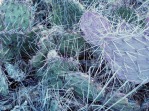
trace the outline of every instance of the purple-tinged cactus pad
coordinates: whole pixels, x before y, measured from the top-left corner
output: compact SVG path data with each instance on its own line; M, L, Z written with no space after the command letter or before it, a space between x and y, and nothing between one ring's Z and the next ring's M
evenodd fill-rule
M149 37L149 17L147 17L146 20L146 24L145 35L148 35Z
M104 35L108 32L110 32L111 25L109 21L101 15L98 15L100 14L93 12L89 12L89 11L85 13L84 13L82 17L81 18L80 23L80 27L81 29L84 33L85 34L84 39L90 43L94 45L101 45L101 38L105 36L102 35Z
M104 17L103 16L93 12L86 12L82 17L81 19L80 26L85 35L84 39L90 43L94 45L99 45L103 50L103 55L110 65L111 68L114 73L115 71L120 79L121 79L130 81L136 83L136 84L145 83L149 82L149 39L147 36L138 34L133 34L133 35L128 33L124 34L121 34L117 33L117 35L113 34L110 34L114 36L106 36L113 31L111 31L109 30L113 28L112 27L109 21ZM103 41L104 45L101 44L101 40ZM106 28L106 29L104 28L105 26Z

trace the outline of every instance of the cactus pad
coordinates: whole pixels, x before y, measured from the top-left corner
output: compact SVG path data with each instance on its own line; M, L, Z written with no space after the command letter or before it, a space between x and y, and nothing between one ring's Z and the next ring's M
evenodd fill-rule
M65 28L72 27L73 24L78 23L79 20L83 12L83 6L78 2L71 0L52 0L52 5L53 9L52 14L53 18L52 16L52 22L53 22L57 25L63 25L67 27Z
M140 32L132 34L127 33L123 34L122 34L117 33L116 35L109 32L111 32L111 28L114 33L114 29L112 29L112 25L111 24L106 18L101 15L97 13L91 12L87 12L82 16L81 20L81 24L80 26L81 28L85 34L84 38L90 43L100 46L103 50L103 55L110 65L111 69L115 72L116 72L119 78L122 79L130 81L135 83L138 84L142 82L146 83L149 82L149 72L148 74L149 68L148 64L149 62L149 40L147 36ZM104 32L104 34L101 33Z
M20 29L24 30L30 27L31 23L32 14L31 12L31 8L27 3L23 2L15 1L16 0L12 0L8 1L4 1L0 7L1 17L1 23L2 21L1 25L2 24L0 28L2 30L19 29Z
M8 85L7 80L2 70L1 65L0 68L0 94L5 95L9 94L8 93Z

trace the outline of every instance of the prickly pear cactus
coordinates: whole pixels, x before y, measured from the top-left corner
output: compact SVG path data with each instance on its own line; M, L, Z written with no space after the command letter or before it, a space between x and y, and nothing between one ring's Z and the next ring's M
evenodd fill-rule
M89 77L89 76L84 74L80 72L71 73L71 71L69 74L65 76L65 80L66 82L65 86L66 88L71 87L73 88L75 94L76 94L82 98L86 98L91 101L93 101L95 98L95 101L99 101L103 99L104 91L102 92L100 96L97 96L101 90L101 89L99 86L98 89L96 85L93 81L93 78Z
M135 103L129 101L128 98L123 98L123 99L121 98L125 96L125 94L121 93L114 93L112 92L111 94L111 92L107 94L105 99L103 103L107 105L108 107L109 105L108 109L120 110L125 111L134 111L132 110L137 111L141 110L140 109L140 107Z
M72 27L72 25L76 24L76 22L77 24L83 12L83 7L79 2L72 0L52 0L51 4L52 6L52 17L51 21L57 25L64 25L66 29L67 28Z
M0 28L1 32L0 33L0 46L1 44L0 51L0 57L3 62L6 61L11 61L15 59L16 58L20 58L22 55L23 50L22 52L23 47L28 48L28 44L24 44L24 42L28 43L31 38L33 40L31 36L29 33L31 33L33 32L29 32L30 30L31 31L33 19L34 18L33 13L34 12L31 7L31 3L30 5L27 1L7 0L2 2L0 6L0 12L1 18L0 25L1 23ZM28 35L26 34L28 31ZM27 38L28 40L25 39ZM28 50L27 48L26 50Z
M16 65L9 64L11 63L6 63L5 66L6 70L8 74L8 76L17 81L22 81L25 77L25 73L21 70L19 69L18 65L14 64Z
M0 95L7 95L9 91L8 90L8 86L7 79L2 70L2 67L0 65Z
M102 36L109 32L110 32L111 28L110 30L111 26L110 21L107 20L109 19L102 17L104 16L99 15L98 13L86 12L82 17L80 23L81 30L85 33L85 35L84 39L90 43L97 46L101 44L102 40L101 38L100 40L100 36ZM97 21L97 23L94 22Z
M149 68L148 64L149 60L149 42L148 37L141 32L127 33L122 34L116 33L114 33L115 29L112 28L112 24L108 21L108 19L100 14L92 12L86 12L82 17L81 19L80 26L85 35L84 38L90 43L94 45L100 46L103 50L103 54L104 58L108 61L113 72L117 73L117 74L120 79L127 80L133 82L137 84L141 83L145 83L149 82L149 74L148 72Z
M52 100L50 106L50 110L53 111L58 111L58 101L56 100Z
M121 6L117 8L112 12L113 14L113 16L112 17L116 19L113 20L120 20L116 18L118 18L119 18L126 21L126 22L130 23L134 23L138 22L137 18L138 19L134 9L132 9L128 7L124 6Z
M62 55L69 56L74 56L79 55L79 52L83 51L83 49L85 46L85 42L82 37L78 34L75 34L65 33L62 37L60 41L60 43L59 50Z
M63 85L62 80L58 77L62 75L63 75L69 71L74 71L78 70L78 65L77 61L76 61L71 58L66 58L60 57L56 51L54 50L52 50L48 51L47 55L44 55L45 57L44 61L43 59L41 64L39 59L39 63L38 62L38 57L37 59L36 57L37 61L34 57L31 62L31 63L34 67L38 67L39 70L38 70L36 74L41 80L41 78L46 81L43 82L45 83L52 87L59 87L59 88L63 87ZM38 63L38 64L42 65L39 68L39 65L34 65ZM36 62L35 64L34 61L36 61Z
M148 80L141 84L148 76L149 62L148 46L149 42L148 35L148 19L146 14L139 18L138 10L134 8L137 6L126 7L132 5L129 3L124 4L122 0L0 0L0 111L30 111L34 110L39 111L66 111L70 110L77 111L126 111L141 111L142 105L144 109L148 109L148 84L143 84L148 82ZM87 11L82 17L84 9L96 10L102 14ZM145 25L141 27L138 23L140 22L139 19L144 21ZM80 28L78 25L80 19ZM123 0L127 2L131 0ZM122 3L120 6L116 5ZM114 10L116 12L110 12Z
M92 5L90 4L95 4L93 3L100 1L98 0L80 0L81 3L86 6L86 7Z
M3 29L7 30L14 29L24 30L31 27L32 17L33 19L32 11L30 10L32 10L29 4L27 4L25 0L24 2L22 1L10 0L8 1L3 1L1 5L0 4L1 19L1 23L0 30L5 30Z
M7 60L8 61L9 61L15 58L16 57L20 56L19 55L20 48L23 43L24 39L25 40L24 36L25 37L23 34L19 34L13 33L15 34L3 33L5 34L1 34L0 43L1 41L0 53L0 57L2 60L3 61Z

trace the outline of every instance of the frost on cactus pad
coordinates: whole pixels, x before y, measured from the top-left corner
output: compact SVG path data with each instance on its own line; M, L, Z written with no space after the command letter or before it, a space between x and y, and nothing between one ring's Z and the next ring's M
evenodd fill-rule
M117 72L117 74L120 79L127 80L133 82L137 84L141 83L145 83L149 82L149 78L148 80L149 75L148 70L149 72L149 40L146 35L141 35L137 34L131 35L129 33L124 35L117 33L116 35L111 33L112 32L116 29L112 29L112 25L110 23L107 18L97 13L91 12L85 12L81 18L80 23L81 30L85 33L84 39L90 43L94 45L100 46L103 50L103 54L104 58L108 61L113 72Z

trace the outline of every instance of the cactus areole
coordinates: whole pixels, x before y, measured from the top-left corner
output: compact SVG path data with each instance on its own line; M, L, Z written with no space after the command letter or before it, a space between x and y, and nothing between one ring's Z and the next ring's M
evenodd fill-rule
M117 75L119 79L126 80L134 83L137 84L143 83L144 84L148 82L149 82L149 40L147 36L148 35L142 34L127 34L122 35L118 33L117 34L113 34L115 29L112 29L112 25L107 18L95 12L92 12L88 11L82 15L80 22L80 27L84 34L85 34L84 39L89 43L93 45L100 46L103 50L103 57L107 60L112 71L118 73L115 75Z

